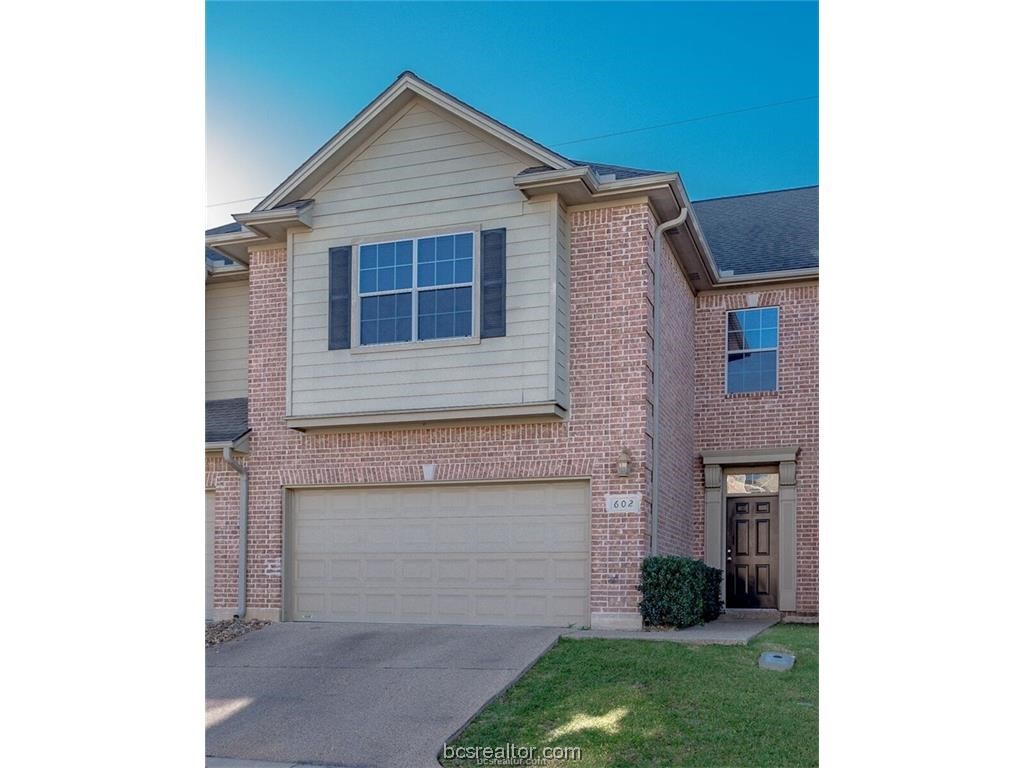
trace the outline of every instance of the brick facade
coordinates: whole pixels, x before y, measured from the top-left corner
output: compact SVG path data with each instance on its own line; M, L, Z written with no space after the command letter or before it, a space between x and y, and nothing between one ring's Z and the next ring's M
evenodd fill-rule
M660 468L657 554L693 556L696 551L691 493L694 467L691 459L695 451L694 411L695 367L694 326L695 297L671 249L663 242L660 274L664 275L661 298L660 354Z
M770 448L794 445L800 448L797 463L796 555L797 563L797 614L818 615L818 285L814 283L790 286L723 290L701 293L696 300L696 399L695 429L697 450L717 450ZM778 391L770 393L725 394L725 328L727 311L748 308L748 296L756 307L779 306ZM693 457L694 542L696 555L704 557L704 487L699 454Z
M436 464L436 481L588 478L591 485L591 611L595 614L636 614L640 561L650 551L653 429L653 377L658 374L662 400L658 553L704 557L704 489L699 450L800 446L797 468L797 614L818 614L817 390L817 284L710 291L694 296L668 244L662 249L661 372L656 372L653 352L654 280L652 271L654 218L645 204L572 212L570 319L570 415L564 422L478 425L305 434L286 427L287 253L282 249L254 250L251 255L249 307L249 394L250 454L241 458L250 470L250 495L247 605L262 615L276 612L282 605L282 487L292 485L336 485L422 482L422 464ZM758 306L780 307L779 389L776 393L724 395L725 312L746 307L752 293ZM238 475L217 455L207 456L206 486L215 489L214 605L219 615L229 615L236 604ZM607 514L605 493L640 493L642 513ZM616 477L616 462L623 447L630 449L634 467L629 478Z
M282 600L282 486L422 482L421 464L437 464L436 481L589 478L592 492L590 610L596 614L637 613L639 564L647 553L650 504L650 304L653 216L646 205L633 205L577 212L571 214L570 369L570 417L559 423L496 424L314 434L305 434L286 427L287 253L282 249L252 251L250 269L249 337L250 511L249 516L248 605L255 609L278 609ZM208 481L218 489L215 607L228 610L236 601L233 557L237 552L237 525L231 519L237 506L238 478L219 458L207 461ZM641 493L642 513L606 513L605 493ZM632 455L634 467L630 477L616 477L616 461L624 446ZM686 540L681 523L663 523L674 548Z

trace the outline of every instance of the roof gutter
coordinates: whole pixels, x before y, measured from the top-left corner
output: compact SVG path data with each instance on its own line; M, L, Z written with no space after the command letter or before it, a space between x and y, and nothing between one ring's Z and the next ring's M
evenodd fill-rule
M247 467L233 458L233 448L229 445L223 448L223 457L226 463L240 475L239 505L239 535L237 609L235 614L235 618L244 620L246 613L247 545L248 501L249 481Z
M743 274L737 275L718 275L713 288L719 288L737 287L805 280L816 280L819 276L819 269L815 267L807 268Z
M652 417L653 421L652 492L651 555L658 554L658 523L660 506L661 444L660 416L661 412L661 388L660 381L662 373L661 362L661 318L663 281L662 268L663 237L667 231L684 223L688 217L689 209L681 205L680 213L677 217L659 224L654 233L655 297L653 332L654 362L653 391L653 408Z

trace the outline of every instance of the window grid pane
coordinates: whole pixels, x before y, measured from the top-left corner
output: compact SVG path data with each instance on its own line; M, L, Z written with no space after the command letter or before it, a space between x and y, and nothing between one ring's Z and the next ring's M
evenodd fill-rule
M472 335L472 289L467 287L420 291L417 322L419 339L424 340L443 338L463 337Z
M413 244L411 240L397 242L383 243L361 246L359 250L359 294L408 290L412 289Z
M728 393L734 393L768 391L774 391L776 386L777 351L766 351L735 353L728 353Z
M412 340L412 316L411 309L412 293L397 293L361 298L360 317L360 344L384 344Z
M778 307L768 307L733 311L727 314L727 375L726 394L750 392L775 391L777 386Z
M449 235L419 239L417 245L418 250L417 267L417 284L421 287L430 287L469 283L473 282L473 233L465 233L456 235Z
M417 340L470 337L473 326L472 285L474 277L474 233L462 233L409 240L363 245L359 247L358 289L360 296L360 345L406 342L413 339L414 311Z
M728 312L728 330L727 342L729 351L752 350L777 347L778 310L776 307L753 309Z

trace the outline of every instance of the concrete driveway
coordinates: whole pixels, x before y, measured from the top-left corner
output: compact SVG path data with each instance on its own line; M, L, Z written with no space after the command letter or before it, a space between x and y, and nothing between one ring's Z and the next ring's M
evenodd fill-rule
M555 628L524 628L371 624L279 623L207 651L207 756L380 768L437 766L436 754L445 741L515 679L555 642L562 630Z

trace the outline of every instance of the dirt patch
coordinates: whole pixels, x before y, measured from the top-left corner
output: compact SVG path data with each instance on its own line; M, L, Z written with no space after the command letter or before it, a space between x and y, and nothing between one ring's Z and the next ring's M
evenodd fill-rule
M206 624L206 647L214 646L240 637L250 632L258 630L268 625L272 622L257 619L245 621L237 619L233 619Z

